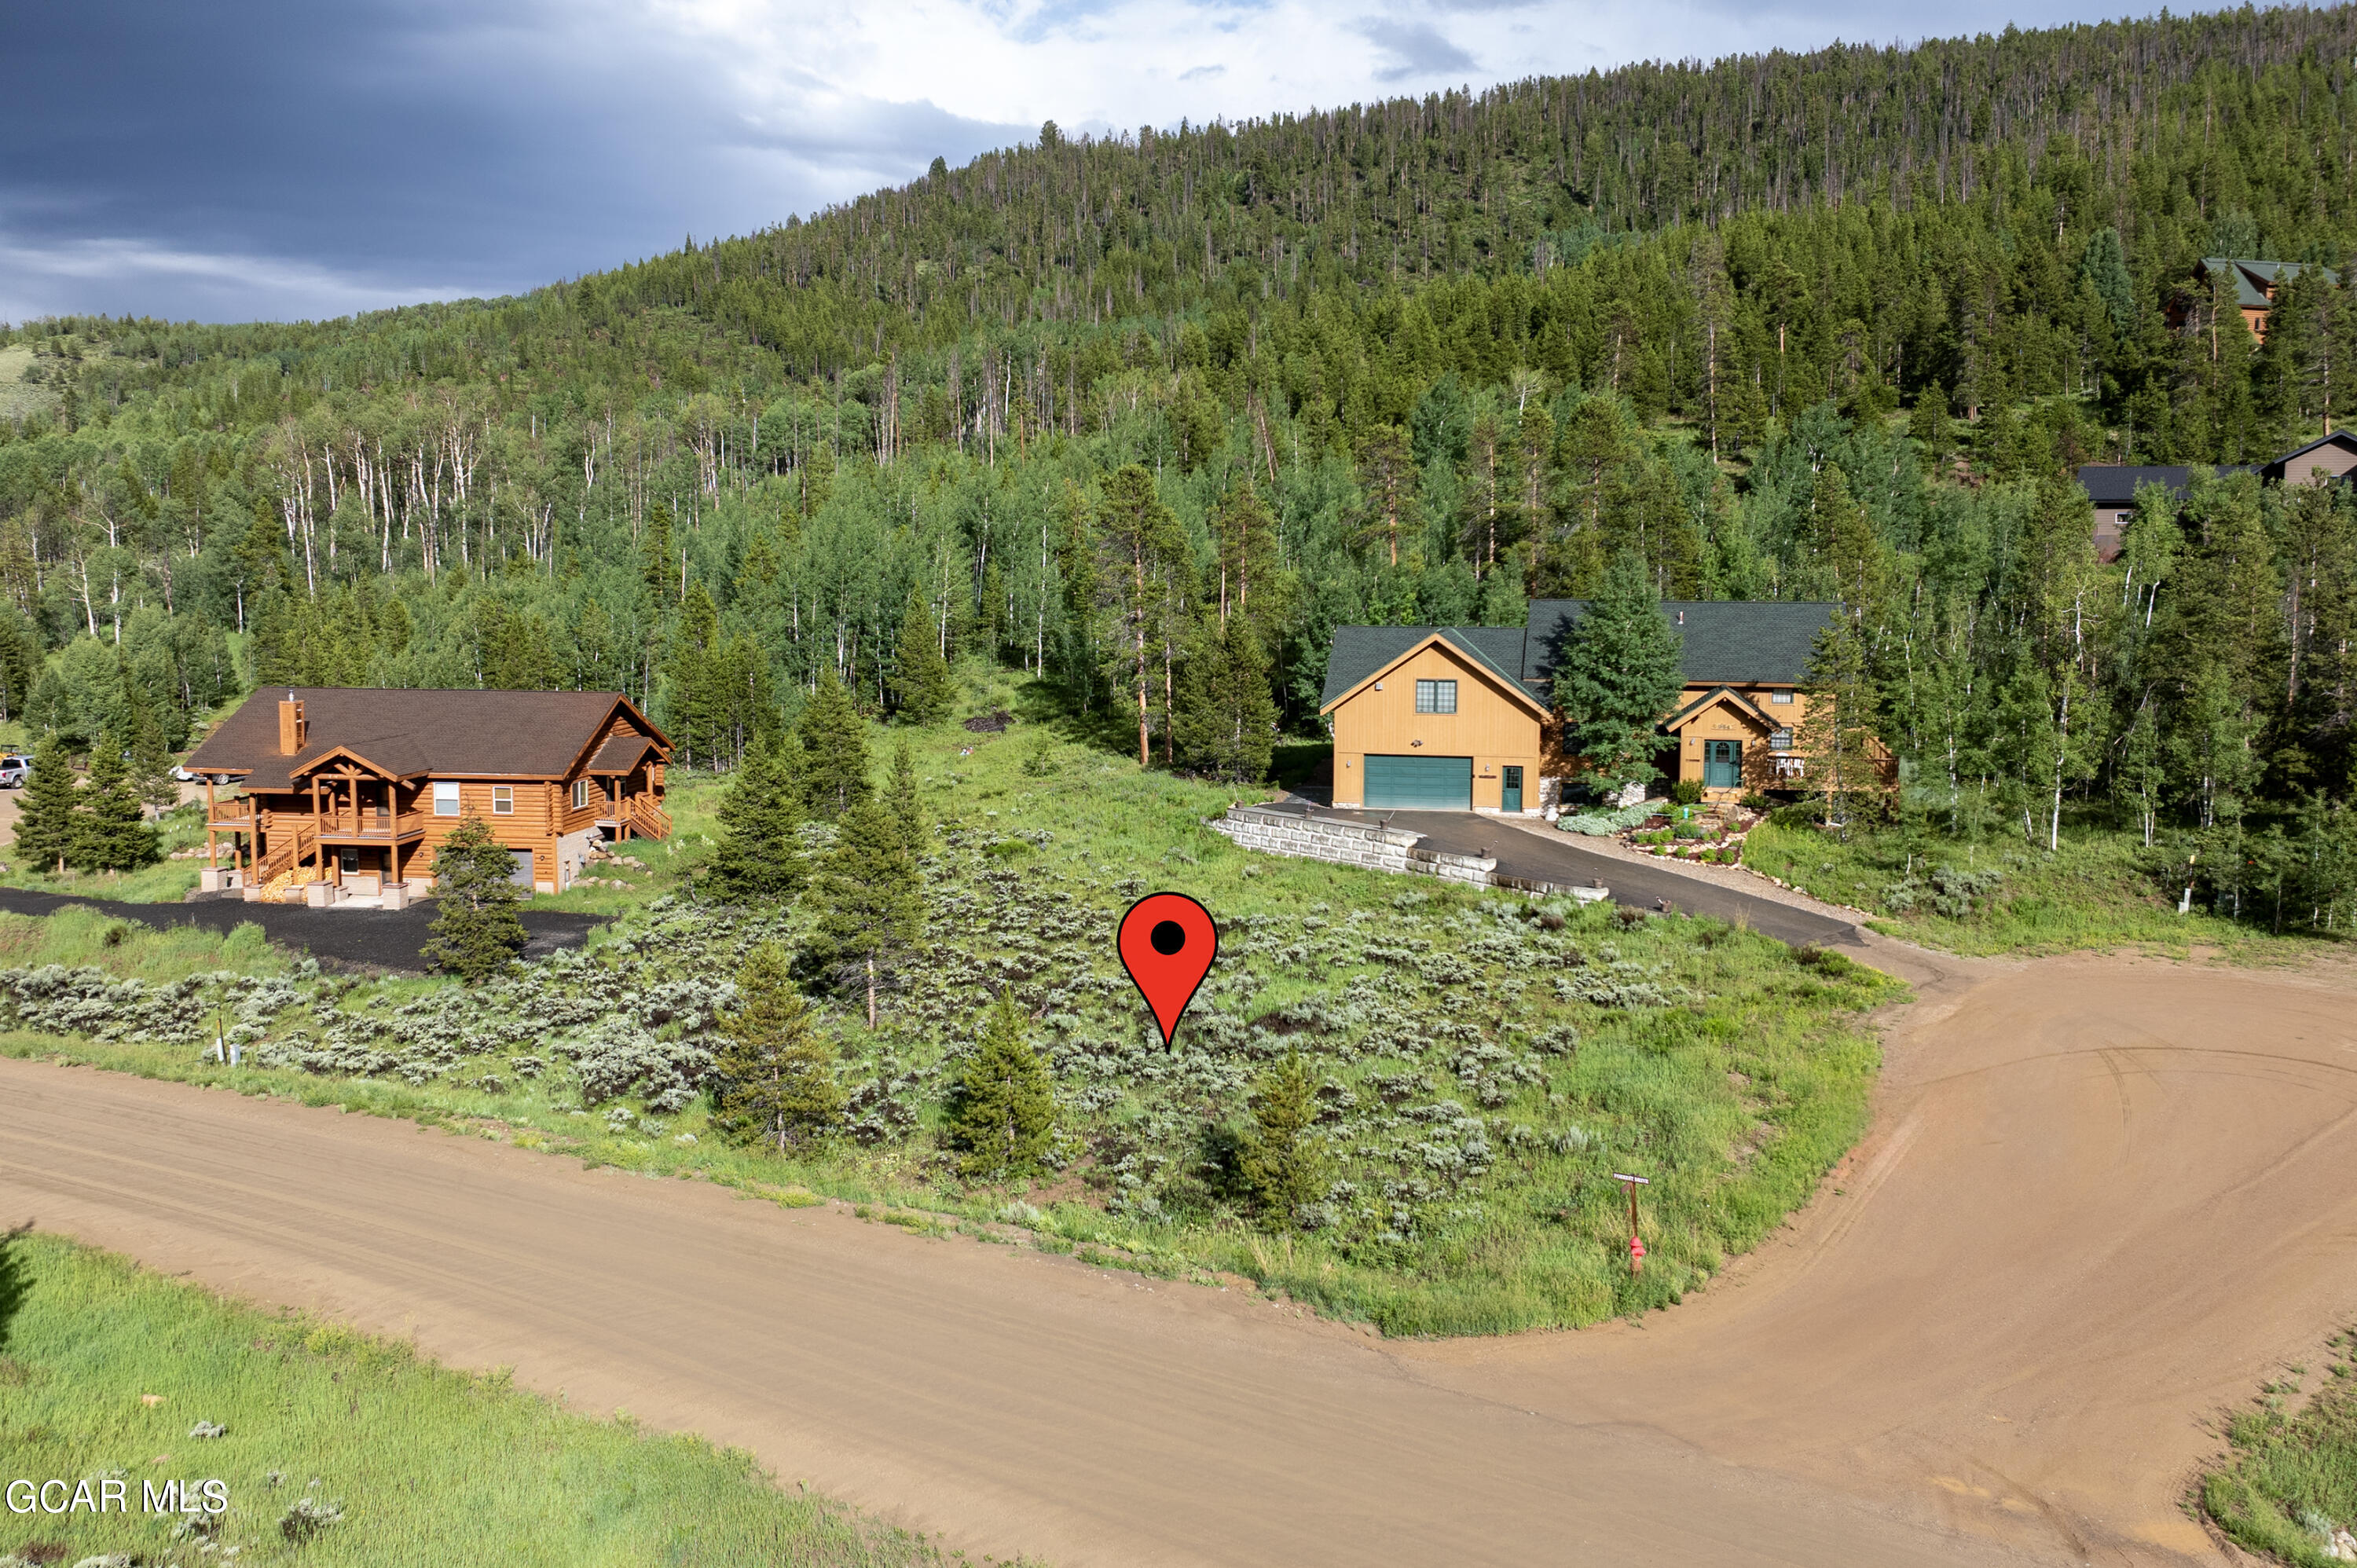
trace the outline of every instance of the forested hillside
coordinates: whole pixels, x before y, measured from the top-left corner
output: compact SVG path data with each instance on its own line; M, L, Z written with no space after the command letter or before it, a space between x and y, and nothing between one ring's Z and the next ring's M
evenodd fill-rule
M335 323L215 328L91 317L27 323L0 346L0 715L84 743L146 725L178 741L194 717L256 681L620 687L650 704L697 767L731 765L828 668L878 710L931 703L920 648L1040 671L1086 715L1138 725L1156 763L1250 775L1265 764L1267 721L1311 732L1329 628L1340 622L1520 621L1525 592L1581 593L1621 549L1640 553L1665 595L1841 597L1922 824L2051 841L2074 811L2158 837L2328 823L2349 786L2357 523L2345 495L2279 496L2246 478L2201 486L2185 523L2152 506L2123 564L2097 567L2072 464L2262 461L2346 413L2357 333L2346 290L2309 273L2280 299L2264 348L2198 263L2207 253L2348 264L2357 246L2357 7L2222 15L1595 74L1254 123L1083 140L1056 133L802 220L504 300L415 306Z

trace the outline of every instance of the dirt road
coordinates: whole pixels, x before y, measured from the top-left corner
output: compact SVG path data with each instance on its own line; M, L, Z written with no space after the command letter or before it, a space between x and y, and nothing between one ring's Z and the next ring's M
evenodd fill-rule
M699 1186L583 1171L564 1161L394 1124L46 1065L0 1062L0 1221L22 1216L255 1298L330 1311L467 1366L514 1365L525 1383L752 1448L780 1471L973 1548L1081 1563L2167 1563L2219 1560L2176 1501L2212 1442L2201 1422L2357 1309L2357 1044L2347 992L2304 981L2112 960L1961 972L1934 984L1893 1034L1876 1132L1813 1209L1699 1297L1635 1326L1498 1341L1389 1345L1233 1294L1132 1280L1027 1251L910 1236L827 1210L780 1211Z

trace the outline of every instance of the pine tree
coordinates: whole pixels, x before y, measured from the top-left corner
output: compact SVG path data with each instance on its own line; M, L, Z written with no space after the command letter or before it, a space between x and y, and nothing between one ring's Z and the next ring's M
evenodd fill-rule
M822 1138L840 1122L845 1101L834 1075L835 1055L829 1042L814 1028L808 1006L791 984L790 954L780 944L766 942L755 948L737 975L738 1007L720 1021L726 1042L716 1054L715 1126L738 1144L772 1144L782 1155L791 1145Z
M805 806L818 820L834 821L871 796L865 726L846 691L831 670L822 672L815 691L805 706L796 727L803 757L802 785Z
M1200 624L1178 680L1175 722L1177 746L1192 765L1219 779L1240 783L1256 783L1265 775L1273 751L1278 714L1270 693L1267 660L1248 621L1237 613L1222 625L1215 617L1206 616Z
M981 1043L961 1070L948 1116L949 1138L968 1174L1000 1180L1035 1166L1054 1136L1055 1110L1050 1076L1028 1040L1025 1022L1009 992L1003 990L988 1014Z
M126 665L118 661L124 703L129 726L128 768L134 792L145 806L162 811L178 804L180 786L171 776L172 757L152 704L145 698Z
M68 863L80 870L125 870L150 865L161 857L159 830L147 822L135 788L126 769L124 742L111 731L93 746L87 788L82 793L68 852Z
M1683 639L1663 614L1642 559L1626 550L1613 559L1600 588L1574 626L1555 676L1555 696L1566 717L1565 749L1585 760L1590 771L1609 787L1652 781L1659 773L1652 761L1661 746L1658 723L1673 710L1684 685L1681 663Z
M26 869L49 873L61 871L73 846L76 827L78 791L72 768L62 742L53 733L43 736L35 747L32 769L24 788L15 835L16 850Z
M656 501L650 507L640 539L641 575L660 606L676 603L680 596L679 577L681 570L674 546L672 510L666 502Z
M920 596L912 592L904 609L899 637L894 690L899 714L909 722L920 725L936 725L947 717L955 697L949 667L939 648L937 628L933 617Z
M2081 257L2080 276L2091 285L2102 300L2116 330L2124 332L2134 329L2137 314L2134 283L2127 267L2118 230L2107 225L2092 233Z
M1806 778L1813 795L1824 802L1824 819L1846 842L1857 817L1867 803L1878 798L1880 779L1873 749L1872 725L1878 704L1864 639L1851 617L1836 614L1815 638L1806 705L1794 744L1805 760Z
M473 985L498 973L519 955L528 939L516 911L519 893L512 880L515 860L480 817L465 817L437 846L433 863L439 911L431 927L433 936L423 950L428 961Z
M807 876L798 835L802 818L797 793L775 751L757 746L737 770L716 811L723 833L705 870L715 891L724 899L739 904L774 904L788 901L800 892Z
M904 739L896 745L886 789L886 804L911 856L922 856L931 843L931 833L909 746Z
M836 844L823 865L816 890L822 909L817 930L823 948L849 982L864 983L867 1024L876 1027L878 986L921 935L923 912L920 876L899 824L881 805L863 799L847 810L838 822Z
M1282 1229L1295 1226L1300 1208L1315 1200L1324 1188L1325 1158L1315 1127L1317 1119L1316 1079L1298 1050L1291 1051L1257 1082L1251 1101L1252 1123L1238 1152L1238 1168L1265 1218Z

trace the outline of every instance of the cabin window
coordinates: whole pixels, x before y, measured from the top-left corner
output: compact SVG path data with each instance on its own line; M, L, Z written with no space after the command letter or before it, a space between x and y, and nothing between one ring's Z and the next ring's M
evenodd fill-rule
M457 817L461 810L458 782L453 781L436 781L433 786L434 815Z
M1415 711L1419 714L1453 714L1457 712L1457 682L1453 680L1419 680L1415 682Z
M1789 750L1792 743L1792 731L1787 728L1771 731L1769 737L1769 745L1771 751L1781 752Z
M1793 700L1793 692L1787 691L1775 691L1769 693L1769 702L1773 704L1790 704Z
M510 815L514 813L514 792L512 785L494 785L492 789L492 812L498 815Z
M575 810L581 810L589 807L591 785L589 779L582 778L572 781L572 805Z

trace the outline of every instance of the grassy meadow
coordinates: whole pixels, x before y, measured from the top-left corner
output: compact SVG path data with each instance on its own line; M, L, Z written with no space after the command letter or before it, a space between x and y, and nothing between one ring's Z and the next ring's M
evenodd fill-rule
M888 992L880 1029L813 983L850 1102L843 1134L813 1156L787 1159L723 1144L693 1086L743 951L766 936L801 942L810 911L723 911L700 901L691 874L709 850L722 783L683 779L671 796L678 831L544 906L611 914L588 946L468 992L441 978L359 979L269 951L252 933L149 932L78 911L43 920L0 916L0 1047L407 1117L604 1164L722 1182L790 1204L841 1198L880 1221L981 1232L1174 1278L1242 1280L1394 1334L1456 1335L1583 1324L1675 1301L1779 1225L1862 1131L1878 1055L1861 1015L1904 990L1877 973L1713 920L1649 917L1244 853L1206 827L1240 791L1139 768L1062 731L1007 684L970 677L967 712L1006 704L1032 715L1000 735L940 728L870 733L878 777L894 742L911 743L937 843L927 861L928 947ZM1060 1130L1043 1171L1002 1187L963 1181L937 1138L949 1086L997 991L1011 989L1056 1077ZM1256 1214L1237 1178L1234 1152L1254 1084L1293 1049L1318 1076L1325 1191L1292 1217ZM1221 924L1222 958L1168 1050L1114 954L1114 924L1136 896L1167 887L1200 897ZM1625 1206L1613 1170L1647 1174L1644 1274L1627 1273ZM234 1069L199 1058L225 1021L245 1060Z
M2068 823L2057 852L2003 835L1976 843L1914 837L1888 828L1856 829L1846 843L1818 827L1769 822L1756 827L1744 844L1743 865L1832 902L1867 911L1877 929L1907 941L1966 955L2031 955L2128 947L2184 958L2198 946L2245 961L2283 961L2320 947L2317 938L2271 935L2256 925L2220 918L2198 908L2180 917L2172 901L2156 891L2141 843L2132 833Z
M821 1568L891 1568L944 1561L924 1542L819 1498L781 1490L743 1453L716 1450L695 1437L648 1435L626 1419L589 1420L492 1377L464 1376L418 1359L407 1348L297 1316L263 1314L57 1239L36 1235L0 1244L0 1478L47 1478L125 1481L131 1513L0 1514L0 1565L69 1563L103 1555L109 1563L397 1565L467 1563L590 1568L596 1565L794 1563ZM216 1519L144 1515L143 1482L224 1481L228 1509ZM22 1301L8 1314L11 1279Z
M2357 1533L2357 1330L2336 1335L2330 1343L2323 1381L2297 1411L2286 1408L2298 1394L2307 1368L2289 1368L2287 1379L2265 1385L2251 1408L2233 1414L2226 1428L2230 1449L2225 1464L2204 1477L2198 1491L2201 1508L2235 1543L2305 1568L2323 1568L2347 1558L2328 1555L2328 1548L2341 1532Z

